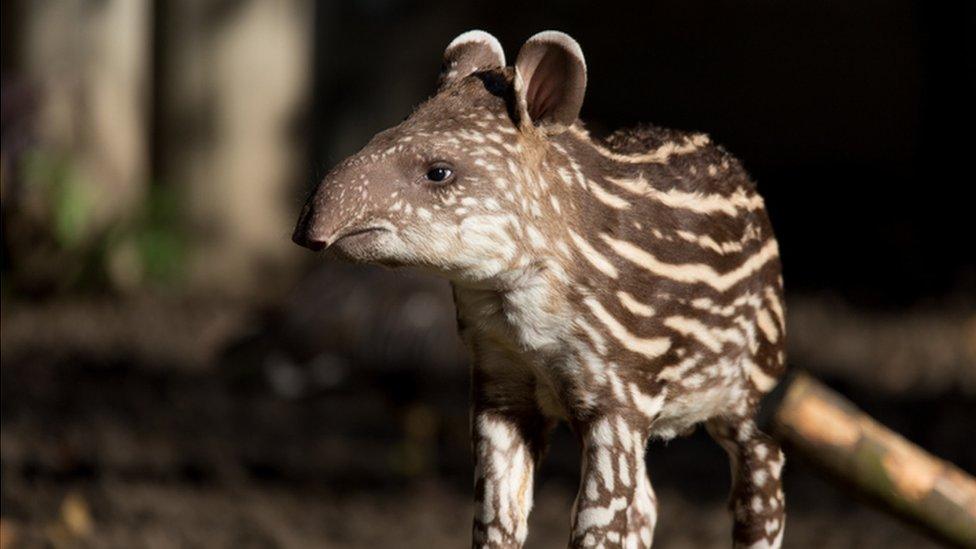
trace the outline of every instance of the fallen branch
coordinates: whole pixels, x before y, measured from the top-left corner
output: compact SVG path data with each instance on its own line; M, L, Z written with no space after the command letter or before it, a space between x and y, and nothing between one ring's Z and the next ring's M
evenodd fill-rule
M796 374L783 389L781 401L772 408L773 432L791 451L853 488L867 499L906 521L920 526L944 542L961 547L976 547L976 480L952 464L935 457L875 421L847 400L808 375ZM959 418L964 422L973 418Z

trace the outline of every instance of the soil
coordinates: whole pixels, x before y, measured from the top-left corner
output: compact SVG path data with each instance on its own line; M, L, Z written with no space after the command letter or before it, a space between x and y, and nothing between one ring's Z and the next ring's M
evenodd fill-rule
M0 375L2 422L2 520L0 547L457 547L468 545L471 513L467 365L455 337L449 291L426 278L337 269L312 275L290 298L264 308L244 303L152 297L3 303ZM813 372L874 416L928 450L972 473L976 468L976 450L971 442L976 396L965 314L931 310L910 317L926 326L925 339L944 337L931 369L919 369L925 347L878 330L902 330L901 316L882 318L798 296L791 318L794 331L807 327L826 340L819 347L800 335L790 359L794 366ZM730 521L724 507L729 476L725 454L700 430L689 437L651 446L647 460L661 507L655 542L658 547L728 547ZM803 461L788 455L785 482L789 511L785 547L935 547L933 542L822 478ZM564 547L579 463L574 437L563 427L556 432L538 480L528 546ZM857 337L895 341L912 352L912 361L892 358L892 344L879 351L885 363L873 363L872 344ZM856 354L830 355L831 337Z

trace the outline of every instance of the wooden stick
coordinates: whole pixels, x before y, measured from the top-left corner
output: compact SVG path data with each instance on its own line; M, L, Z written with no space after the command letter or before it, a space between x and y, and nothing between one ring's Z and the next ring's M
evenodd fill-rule
M923 528L943 541L961 547L976 547L976 480L950 463L934 457L897 434L876 422L844 398L809 376L798 373L785 389L783 399L773 410L773 433L790 449L832 476L838 478L871 501L901 518ZM973 418L959 418L970 422Z

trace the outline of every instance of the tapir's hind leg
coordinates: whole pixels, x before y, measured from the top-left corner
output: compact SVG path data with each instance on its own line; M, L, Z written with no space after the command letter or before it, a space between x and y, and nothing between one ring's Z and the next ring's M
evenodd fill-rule
M707 424L708 433L726 450L730 458L732 473L732 488L729 504L734 523L733 538L735 547L766 548L777 548L781 545L785 519L784 496L780 479L784 456L778 444L769 436L758 430L752 418L738 417L724 417L711 419Z

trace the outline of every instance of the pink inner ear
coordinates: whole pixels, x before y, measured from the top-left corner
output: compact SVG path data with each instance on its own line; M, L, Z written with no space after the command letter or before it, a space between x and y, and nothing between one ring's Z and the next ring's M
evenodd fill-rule
M546 52L531 75L526 96L529 113L533 120L537 120L549 113L560 104L569 75L567 68L567 61L563 55L554 51Z

